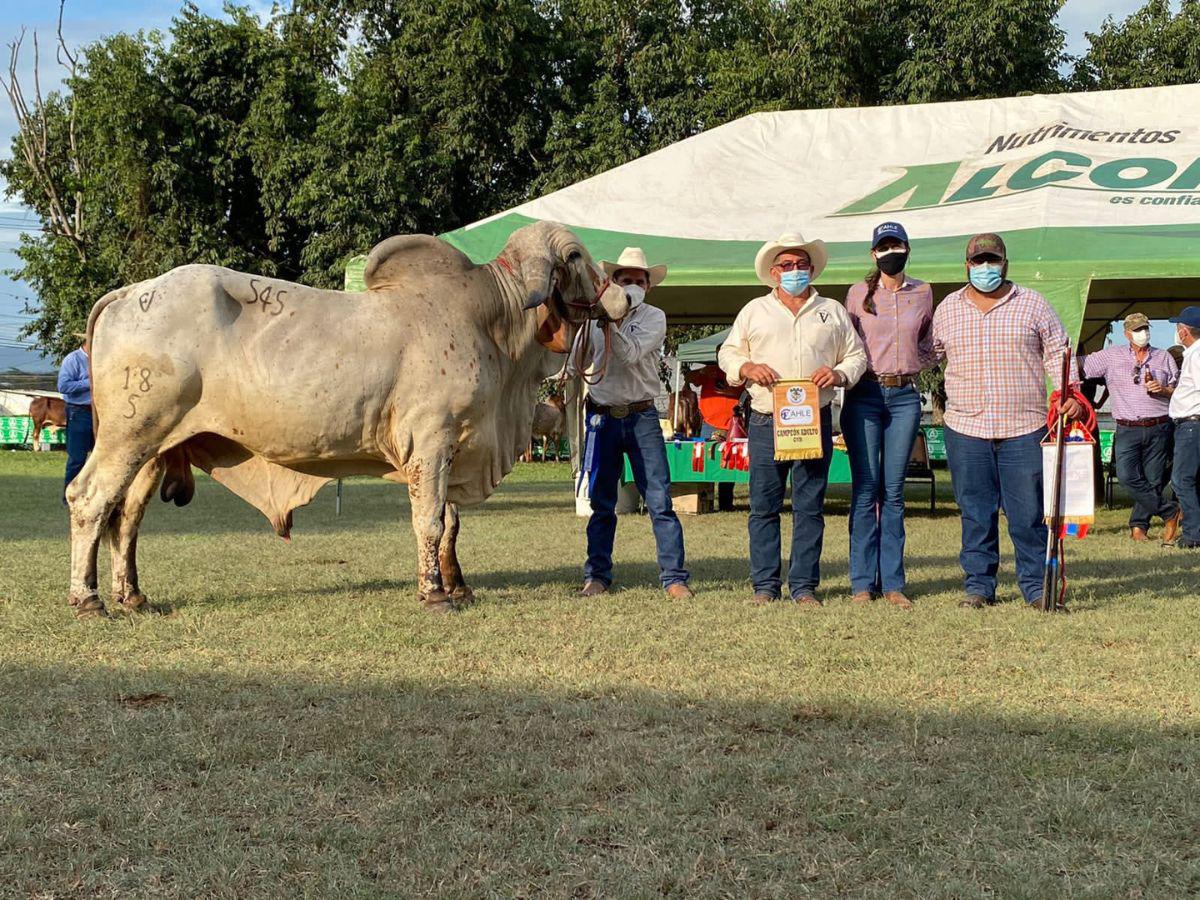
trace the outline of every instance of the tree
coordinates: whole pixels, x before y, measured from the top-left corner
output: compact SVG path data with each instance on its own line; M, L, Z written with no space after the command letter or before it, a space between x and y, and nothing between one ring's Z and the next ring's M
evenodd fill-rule
M1119 22L1109 16L1098 33L1088 33L1089 50L1075 67L1073 82L1078 89L1119 89L1184 84L1200 81L1200 0L1182 0L1178 13L1172 13L1169 0L1148 0L1144 7Z
M318 129L316 155L309 179L299 186L293 207L314 235L305 252L306 277L313 282L335 283L347 257L394 233L447 231L525 199L540 162L541 142L549 123L547 104L553 95L554 43L551 24L530 0L411 0L404 3L349 3L338 8L342 23L356 27L359 37L339 75L339 103L323 116Z
M294 278L301 270L300 258L308 236L286 205L298 170L303 170L312 133L334 90L324 75L337 51L336 42L314 40L313 34L261 24L247 12L231 8L226 19L207 17L187 5L173 24L169 42L160 34L118 34L82 49L61 93L50 94L15 140L13 158L0 164L10 194L35 210L48 226L42 233L24 238L17 252L23 266L17 274L32 285L40 300L32 330L42 348L61 355L75 344L70 332L83 329L90 306L107 291L188 262L216 263ZM82 230L73 235L58 227L52 196L79 196ZM49 135L49 178L30 161L29 135Z
M888 82L890 102L913 103L1010 96L1031 92L1056 92L1064 88L1057 68L1064 60L1064 33L1056 22L1061 0L917 0L896 14L909 49Z

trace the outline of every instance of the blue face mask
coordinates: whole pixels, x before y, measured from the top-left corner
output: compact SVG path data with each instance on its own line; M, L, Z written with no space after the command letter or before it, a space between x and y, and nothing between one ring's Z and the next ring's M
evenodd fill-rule
M1002 263L984 263L969 267L969 280L976 289L984 293L988 293L997 289L1002 282Z
M809 286L811 279L811 271L806 269L799 269L781 273L780 282L781 288L790 295L798 296L804 293Z

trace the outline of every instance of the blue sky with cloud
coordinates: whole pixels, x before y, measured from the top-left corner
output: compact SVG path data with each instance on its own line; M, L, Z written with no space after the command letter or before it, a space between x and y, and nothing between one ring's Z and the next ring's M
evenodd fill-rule
M152 0L68 0L64 31L69 45L80 46L105 35L123 31L166 29L180 6L174 2L156 2ZM25 28L30 32L37 30L43 44L43 89L58 82L51 51L59 5L53 0L32 0L26 3L0 3L0 38L7 42ZM1058 20L1066 32L1068 53L1082 53L1087 47L1085 32L1096 31L1107 16L1124 17L1142 5L1138 0L1066 0ZM0 273L0 372L13 365L28 365L36 359L32 354L10 348L22 317L21 310L31 292L27 286ZM18 265L14 252L23 223L35 224L28 212L14 202L0 197L0 270L6 270ZM0 107L0 154L8 155L16 125L6 99ZM216 15L222 12L224 0L194 0L202 11ZM270 0L238 3L265 16L273 7ZM1170 338L1170 328L1155 328L1155 342ZM32 54L26 51L24 71L27 83L32 67Z

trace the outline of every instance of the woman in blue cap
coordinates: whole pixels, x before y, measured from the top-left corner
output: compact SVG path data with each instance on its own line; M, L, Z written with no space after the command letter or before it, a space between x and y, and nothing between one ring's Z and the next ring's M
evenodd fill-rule
M867 604L878 596L899 607L910 610L903 560L905 543L904 514L904 479L921 418L921 398L915 382L921 370L936 363L932 338L932 292L929 285L904 274L910 251L909 237L901 224L887 221L874 229L871 252L875 267L864 281L849 288L846 307L866 348L869 364L866 374L845 396L841 414L841 428L849 456L852 478L852 505L850 517L850 575L853 602Z

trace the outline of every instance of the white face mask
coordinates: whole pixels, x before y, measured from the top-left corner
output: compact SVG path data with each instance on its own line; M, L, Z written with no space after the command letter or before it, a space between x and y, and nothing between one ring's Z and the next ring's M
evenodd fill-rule
M1149 344L1150 338L1148 330L1139 330L1131 333L1131 342L1134 346L1139 348L1144 347Z
M630 308L635 308L644 302L646 292L645 289L637 285L625 285L623 288L629 300Z

